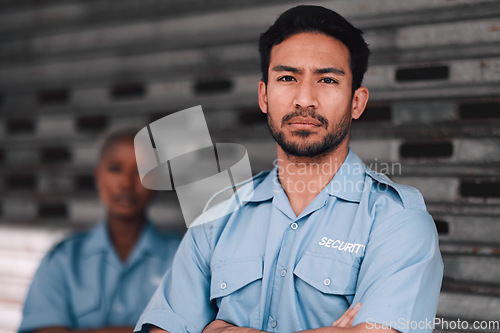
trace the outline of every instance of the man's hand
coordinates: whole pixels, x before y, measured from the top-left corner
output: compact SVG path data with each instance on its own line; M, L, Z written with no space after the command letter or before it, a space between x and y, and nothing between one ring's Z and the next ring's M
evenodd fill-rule
M347 328L353 327L352 326L353 321L361 306L361 302L355 305L357 306L352 307L352 306L345 311L343 315L332 324L332 327Z

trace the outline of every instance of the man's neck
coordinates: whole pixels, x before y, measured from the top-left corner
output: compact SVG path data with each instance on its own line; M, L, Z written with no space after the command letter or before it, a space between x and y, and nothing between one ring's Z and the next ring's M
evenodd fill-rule
M147 223L144 212L141 215L135 218L127 219L119 218L108 215L108 229L112 243L121 259L124 263L128 258L136 242Z
M337 149L325 155L314 157L300 157L287 155L278 145L278 157L279 165L278 172L280 182L289 200L291 206L297 217L309 204L325 187L332 179L344 161L348 153L348 143L346 139Z

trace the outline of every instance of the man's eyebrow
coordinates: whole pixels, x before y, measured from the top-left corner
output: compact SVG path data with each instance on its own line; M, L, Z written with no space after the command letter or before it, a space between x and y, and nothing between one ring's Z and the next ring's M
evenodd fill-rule
M345 75L344 71L338 68L334 67L327 67L325 68L319 68L314 71L317 74L325 74L330 73L340 75ZM304 71L301 69L285 65L278 65L272 68L273 72L274 71L282 72L283 71L295 73L301 73Z
M283 72L282 71L297 73L302 73L302 70L294 67L283 65L278 65L272 68L273 71Z
M315 70L315 73L318 74L324 74L331 73L341 75L345 75L345 72L342 70L338 68L333 67L329 67L327 68L320 68Z

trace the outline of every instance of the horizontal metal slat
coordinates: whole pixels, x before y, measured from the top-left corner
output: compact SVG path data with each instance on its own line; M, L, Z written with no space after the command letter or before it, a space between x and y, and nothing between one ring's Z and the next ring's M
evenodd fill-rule
M44 253L57 242L63 238L68 233L68 229L59 227L55 229L50 227L40 228L31 228L10 226L1 224L0 227L0 250L4 250L31 253L31 252L38 253Z
M22 305L17 303L7 302L0 302L0 332L12 333L16 332L21 322L22 316Z
M283 11L290 6L276 5L268 7L256 7L233 11L227 9L225 13L213 13L190 16L184 16L165 19L168 15L159 16L160 19L149 16L145 21L129 20L127 25L116 22L110 26L111 19L104 20L103 26L96 28L96 22L92 21L86 26L81 27L79 31L53 31L51 36L47 31L33 39L7 41L3 48L3 56L15 61L35 56L39 58L54 55L74 55L89 51L104 54L112 50L119 50L123 54L130 54L130 50L145 50L142 52L157 52L161 50L176 49L195 46L209 46L220 43L233 43L244 40L256 42L257 36ZM365 0L359 0L359 5L348 2L337 2L335 9L347 16L351 13L355 23L366 29L367 39L374 48L384 47L394 49L397 44L392 32L382 38L388 26L393 25L426 23L430 21L441 21L454 9L455 17L475 17L494 16L495 9L500 12L500 7L490 0L480 3L475 2L473 7L469 0L462 3L430 2L411 7L396 5L389 0L375 7ZM71 9L79 13L82 9L67 4L71 15ZM232 27L220 26L220 22L229 22ZM199 29L199 34L192 34L193 27ZM39 26L41 20L37 20L37 31L43 31ZM170 31L174 31L178 38L174 38ZM447 15L438 15L435 10L443 13ZM374 31L377 26L383 27L378 31ZM430 29L440 29L439 25ZM28 36L32 37L34 33L30 32ZM390 39L392 44L386 44ZM327 7L332 5L325 2ZM417 10L424 10L420 14ZM200 33L204 38L199 38Z
M456 280L472 282L477 282L497 284L500 291L500 275L497 273L500 272L500 257L475 256L455 255L443 255L444 267L444 276L447 278L451 278ZM495 232L490 229L490 233Z
M451 317L474 320L498 320L500 317L500 297L492 297L480 295L467 294L446 292L442 292L440 296L438 310L438 316L443 317Z

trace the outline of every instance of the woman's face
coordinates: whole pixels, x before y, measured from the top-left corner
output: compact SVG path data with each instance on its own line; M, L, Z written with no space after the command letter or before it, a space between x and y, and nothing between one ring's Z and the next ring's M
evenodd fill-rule
M129 218L139 218L143 213L145 208L152 198L153 192L143 187L140 180L136 164L133 138L123 138L111 144L104 152L96 168L96 177L99 195L102 201L107 206L108 215L112 217L128 219Z

